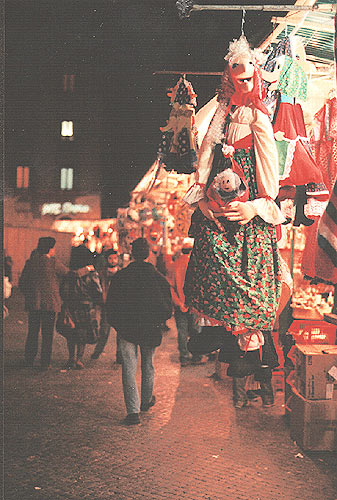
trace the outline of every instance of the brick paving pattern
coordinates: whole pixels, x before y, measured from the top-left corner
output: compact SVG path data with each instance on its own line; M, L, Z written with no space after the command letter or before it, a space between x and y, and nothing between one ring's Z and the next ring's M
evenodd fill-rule
M277 392L275 408L266 410L258 402L245 409L233 410L231 398L231 380L218 381L213 378L214 363L179 368L174 321L169 322L171 326L155 356L156 376L155 383L156 405L142 417L142 425L130 427L120 425L125 413L121 382L121 366L113 365L115 336L110 340L104 355L97 361L90 361L92 346L87 347L86 368L82 371L62 371L62 365L66 360L66 341L56 333L54 338L53 368L47 372L24 368L22 362L27 318L20 298L15 294L8 302L10 316L4 320L5 444L5 465L4 500L298 500L337 500L337 456L332 453L305 453L292 441L284 418L283 393Z

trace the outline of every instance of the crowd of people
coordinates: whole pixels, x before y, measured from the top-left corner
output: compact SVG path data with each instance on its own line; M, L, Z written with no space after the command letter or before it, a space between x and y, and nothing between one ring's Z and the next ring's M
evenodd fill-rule
M68 268L55 257L56 240L52 237L42 237L26 262L19 280L19 288L25 299L25 308L28 314L28 329L24 353L25 366L32 368L38 355L39 333L41 332L41 353L39 370L44 371L51 369L54 329L66 338L68 358L61 370L81 370L85 368L84 356L87 345L93 345L91 359L98 359L104 351L112 328L116 334L116 364L122 364L122 382L127 415L124 421L126 425L139 424L141 411L146 411L155 404L155 397L153 393L154 377L153 357L156 349L161 343L163 333L168 330L167 321L174 314L177 330L177 347L181 367L205 363L208 358L213 360L211 348L200 353L188 348L192 339L198 339L207 328L197 324L196 317L187 305L184 290L185 275L193 246L194 240L188 237L182 240L174 255L158 260L146 239L138 238L131 243L131 262L123 267L121 257L115 249L109 249L99 254L92 253L84 243L72 249ZM141 357L141 393L139 397L136 380L138 345Z
M72 247L68 268L55 257L56 240L52 237L42 237L26 262L19 279L19 288L25 299L25 309L28 315L28 330L25 344L24 357L25 366L32 368L38 355L39 345L39 336L41 332L41 353L39 370L44 371L51 369L54 329L65 337L68 354L68 359L62 368L68 370L81 370L85 368L84 356L87 345L94 345L90 358L97 360L104 351L112 328L116 334L116 364L121 364L124 395L127 410L126 425L138 423L140 411L145 411L154 405L155 399L153 392L154 374L153 357L155 349L161 342L163 333L169 329L166 323L174 311L177 325L179 358L182 366L204 362L201 355L192 356L187 349L187 341L196 328L186 306L183 291L184 276L193 242L191 238L186 238L176 255L169 259L159 259L145 238L138 238L130 243L131 261L128 265L117 251L110 248L100 254L92 253L84 241L80 246ZM142 379L140 400L136 383L137 355L138 346L140 346Z

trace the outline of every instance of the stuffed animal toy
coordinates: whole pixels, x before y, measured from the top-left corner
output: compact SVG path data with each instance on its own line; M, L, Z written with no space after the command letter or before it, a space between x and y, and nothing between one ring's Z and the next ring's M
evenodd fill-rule
M242 201L248 201L248 191L244 183L237 173L234 172L231 168L227 168L216 176L207 191L208 205L210 209L216 212L220 207L224 207L226 204L235 200Z

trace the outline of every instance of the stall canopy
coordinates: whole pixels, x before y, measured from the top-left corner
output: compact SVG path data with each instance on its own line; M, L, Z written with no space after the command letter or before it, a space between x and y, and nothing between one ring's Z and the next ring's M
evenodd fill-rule
M330 67L334 64L334 41L335 27L334 20L336 12L336 4L335 0L298 0L293 6L301 6L316 7L316 10L298 11L291 10L283 17L273 17L274 28L271 34L262 43L260 47L264 51L270 44L274 46L281 40L287 36L294 36L295 34L303 39L307 56L307 60L313 62L317 68L324 66Z

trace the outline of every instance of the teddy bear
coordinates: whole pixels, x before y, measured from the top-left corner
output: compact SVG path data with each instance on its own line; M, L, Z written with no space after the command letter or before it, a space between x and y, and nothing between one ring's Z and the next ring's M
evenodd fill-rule
M242 179L230 168L228 168L218 174L213 180L206 193L208 200L208 205L211 210L216 212L220 208L225 206L226 204L235 200L240 201L248 201L248 191Z

